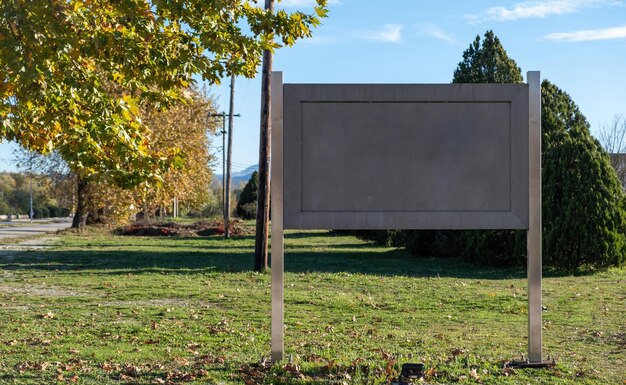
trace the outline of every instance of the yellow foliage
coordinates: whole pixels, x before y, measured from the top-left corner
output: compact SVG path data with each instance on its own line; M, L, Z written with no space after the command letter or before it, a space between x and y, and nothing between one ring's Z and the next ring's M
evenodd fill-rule
M182 157L182 164L170 168L160 176L160 181L148 180L130 189L122 189L107 181L105 175L90 184L87 201L91 203L89 209L92 216L103 222L114 223L124 223L134 214L142 210L152 214L160 207L169 208L174 198L178 199L180 207L192 208L200 210L205 206L210 198L209 186L213 175L209 166L212 156L209 152L210 143L207 134L215 132L218 121L206 118L214 109L213 100L204 93L191 87L184 92L188 95L187 102L178 104L166 111L159 111L149 108L141 108L139 112L141 119L149 131L149 140L144 138L138 148L150 146L153 151L167 153L179 152ZM123 97L124 102L131 100L127 97Z

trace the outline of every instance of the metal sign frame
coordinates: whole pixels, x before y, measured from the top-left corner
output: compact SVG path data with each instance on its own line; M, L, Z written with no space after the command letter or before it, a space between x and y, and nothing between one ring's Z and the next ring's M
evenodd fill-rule
M284 124L288 129L283 132L284 228L305 229L528 229L528 86L524 84L283 84L283 110Z
M523 182L527 182L528 190L522 196L527 210L517 211L516 215L522 215L521 222L503 221L496 228L527 228L528 320L528 364L542 364L542 334L541 294L542 266L541 243L541 82L539 71L529 71L527 75L528 87L528 100L521 104L528 109L528 121L514 122L528 127L528 136L523 139L529 142L520 147L528 150L528 157L524 157L528 163L528 174L522 175ZM283 118L285 102L283 98L283 72L272 72L271 77L271 183L271 208L272 212L271 231L271 358L274 363L284 358L284 244L285 208L291 203L285 201L284 190L284 178L285 172ZM450 217L439 222L441 215L424 216L434 224L429 227L427 222L409 220L394 228L454 228L495 228L486 226L480 226L481 221L469 221L465 227L462 222L442 226ZM305 215L294 221L294 215L290 214L287 228L314 228L324 222ZM392 228L387 221L380 220L371 226L367 226L368 219L364 217L360 220L349 220L336 228ZM436 90L433 94L423 96L424 101L438 94ZM374 213L374 219L384 217Z

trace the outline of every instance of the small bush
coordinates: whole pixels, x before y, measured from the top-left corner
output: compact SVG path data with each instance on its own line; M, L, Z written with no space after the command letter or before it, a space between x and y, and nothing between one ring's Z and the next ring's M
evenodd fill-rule
M55 218L59 216L60 212L60 208L57 208L59 207L53 205L49 205L48 208L49 212L49 216L52 218Z
M0 215L8 215L10 212L10 208L6 202L2 200L0 200Z
M256 217L257 207L256 202L250 202L240 206L240 210L238 210L238 214L241 218L246 219L256 219Z

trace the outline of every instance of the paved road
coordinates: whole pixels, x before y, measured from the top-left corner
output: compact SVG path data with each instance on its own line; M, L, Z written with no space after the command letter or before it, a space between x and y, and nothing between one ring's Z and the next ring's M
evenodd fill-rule
M0 222L0 238L8 238L25 237L33 235L39 235L47 233L52 233L58 230L67 228L71 226L71 222L67 221L68 222L40 223L35 222L31 223L17 222Z

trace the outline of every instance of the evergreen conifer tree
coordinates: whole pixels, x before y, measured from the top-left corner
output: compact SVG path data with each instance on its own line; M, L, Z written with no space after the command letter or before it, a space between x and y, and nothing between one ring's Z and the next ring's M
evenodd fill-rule
M585 265L598 266L619 265L625 262L626 244L625 230L626 226L625 196L615 172L611 167L609 159L597 140L590 135L588 123L568 94L546 80L542 84L542 176L543 246L544 264L570 270ZM492 31L486 31L482 45L479 36L463 54L463 58L454 73L454 82L480 83L489 82L516 83L522 81L521 69L507 55L499 40ZM526 242L525 231L469 231L463 233L464 256L473 262L505 264L523 264L526 256Z
M626 225L625 194L614 170L610 164L610 159L597 140L591 136L588 122L569 95L545 79L542 84L542 130L543 206L543 251L545 264L562 267L571 270L584 265L600 267L623 264L626 260Z
M522 72L514 60L509 58L499 39L491 29L485 33L483 41L479 35L463 53L463 59L458 65L453 77L453 83L521 83L523 79ZM455 243L465 247L458 247L464 256L474 262L504 265L522 264L526 255L526 248L525 231L503 230L491 231L479 230L460 232L456 237L462 238Z
M521 83L523 79L521 70L513 59L509 58L499 39L491 29L485 33L483 42L478 35L474 41L463 54L463 60L459 63L457 68L454 72L453 83Z

